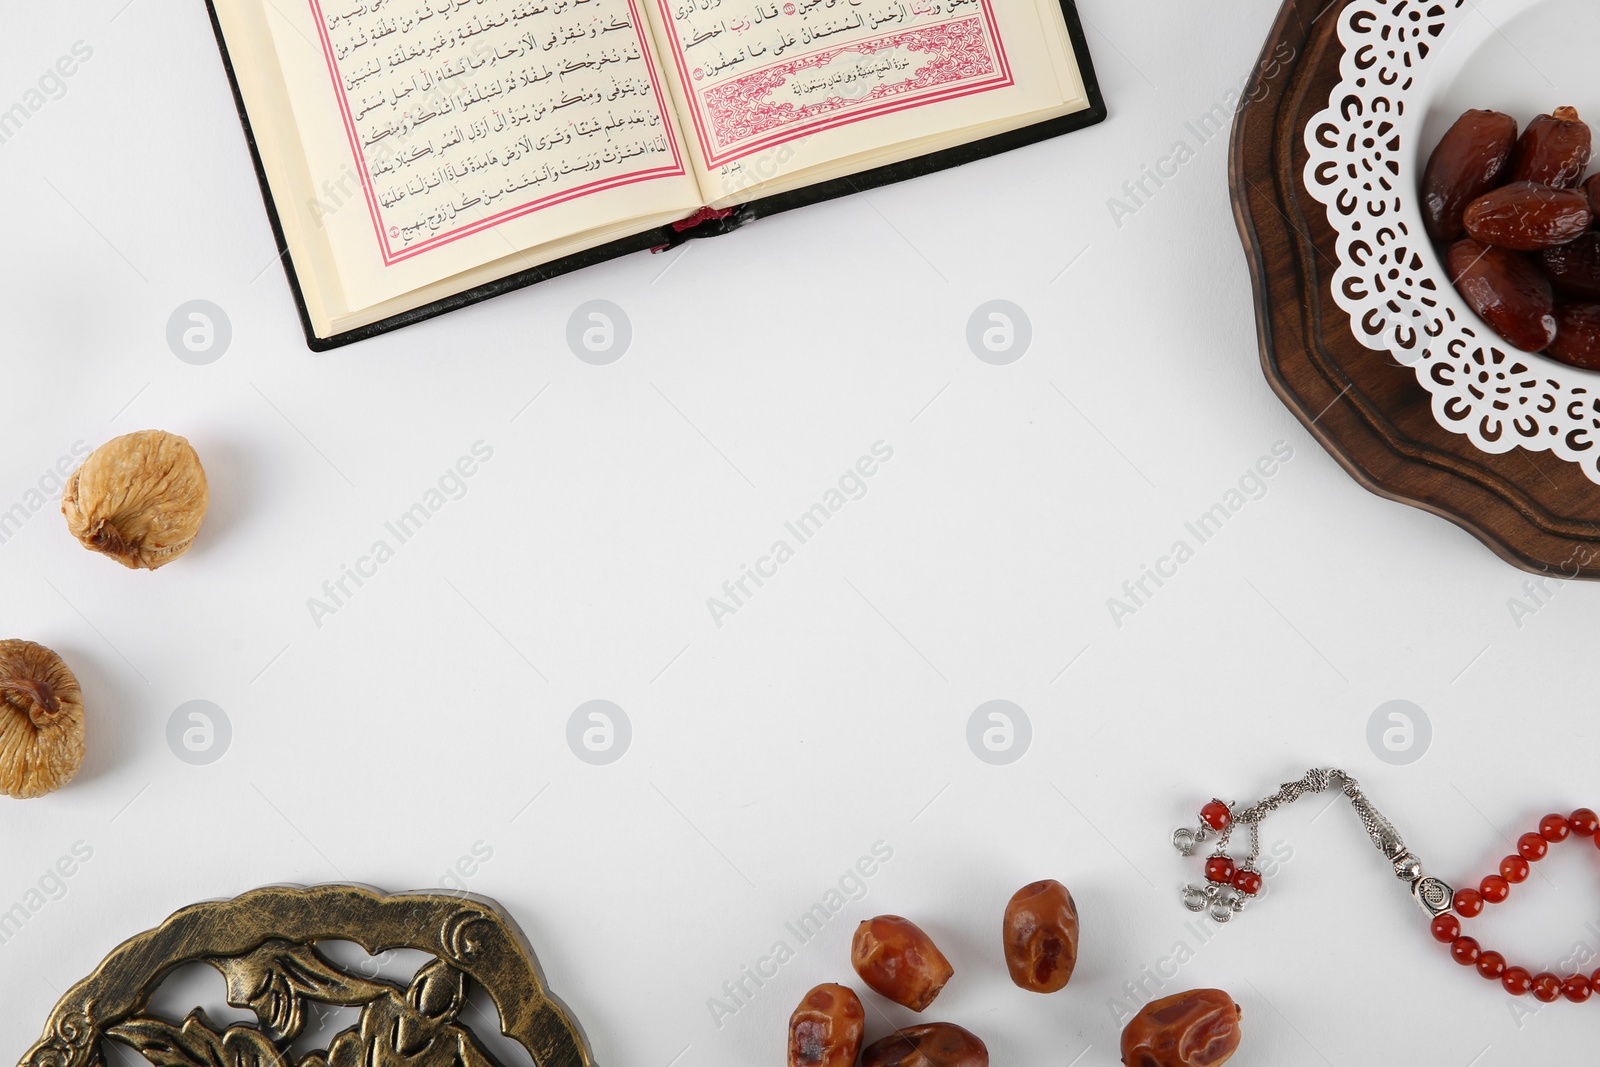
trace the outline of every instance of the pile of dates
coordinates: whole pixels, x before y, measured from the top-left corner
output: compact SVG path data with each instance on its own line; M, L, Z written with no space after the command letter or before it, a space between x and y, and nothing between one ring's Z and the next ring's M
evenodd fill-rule
M809 991L791 1016L788 1039L788 1067L906 1067L989 1067L989 1052L983 1041L960 1025L938 1022L902 1028L863 1048L866 1014L861 997L847 985L823 984ZM1216 1067L1231 1057L1239 1042L1239 1010L1225 993L1202 989L1151 1003L1129 1023L1122 1040L1123 1062L1130 1067ZM1003 918L1002 953L1012 982L1025 991L1047 995L1061 991L1070 981L1078 959L1080 923L1073 896L1059 881L1045 880L1027 885L1010 899ZM930 1006L956 973L949 960L923 929L904 917L885 915L862 921L852 941L852 965L859 979L875 994L919 1014Z
M1490 110L1469 110L1451 127L1432 154L1423 176L1422 208L1429 235L1447 249L1447 268L1454 285L1476 313L1510 345L1589 369L1600 369L1600 231L1594 228L1600 212L1600 173L1585 179L1592 153L1592 131L1571 106L1535 118L1520 135L1515 118Z

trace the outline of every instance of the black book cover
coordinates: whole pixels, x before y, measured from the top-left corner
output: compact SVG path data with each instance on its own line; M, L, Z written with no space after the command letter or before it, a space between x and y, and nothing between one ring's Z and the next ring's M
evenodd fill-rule
M684 222L652 229L522 271L389 318L326 338L315 334L235 71L213 0L205 0L253 162L271 226L310 350L321 352L351 344L453 311L575 270L629 254L667 249L689 239L721 235L762 217L932 173L1055 137L1102 122L1107 114L1074 0L1059 0L1089 104L1085 110L948 149L744 203L726 211L708 212L691 226Z

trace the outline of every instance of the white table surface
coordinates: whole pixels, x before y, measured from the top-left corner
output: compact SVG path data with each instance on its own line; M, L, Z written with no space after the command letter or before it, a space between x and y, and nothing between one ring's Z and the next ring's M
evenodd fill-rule
M1359 489L1276 401L1259 372L1250 289L1228 202L1224 138L1200 144L1187 124L1234 99L1277 9L1274 0L1154 5L1081 0L1111 119L1100 127L966 167L768 220L716 241L606 264L332 355L304 349L205 15L197 3L100 1L15 7L0 43L0 106L16 100L80 40L93 54L0 150L6 322L0 511L18 503L73 448L151 426L186 434L207 465L214 503L195 551L158 574L128 572L76 545L50 501L0 545L3 632L57 648L79 675L89 708L90 756L77 782L47 800L2 805L0 911L51 894L0 947L0 1050L20 1056L60 995L117 943L186 904L276 882L360 881L396 890L441 886L461 859L489 853L462 882L515 913L606 1067L781 1064L787 1014L813 983L852 980L847 945L858 920L884 911L914 917L952 957L958 976L928 1014L978 1031L1000 1065L1112 1064L1130 983L1226 987L1246 1011L1241 1067L1408 1062L1481 1067L1558 1061L1592 1049L1597 1008L1518 1002L1452 963L1347 811L1313 802L1268 824L1267 839L1289 852L1261 905L1221 931L1191 920L1177 889L1198 872L1173 854L1167 835L1213 794L1248 802L1315 764L1354 772L1440 877L1475 883L1543 813L1595 802L1595 588L1564 585L1527 600L1527 579L1451 524ZM1485 928L1485 941L1535 966L1600 948L1594 850L1567 846ZM1000 912L1013 889L1042 876L1069 883L1084 915L1082 963L1068 991L1046 1000L1011 987L998 954ZM894 456L734 614L714 622L706 604L880 441ZM1264 488L1120 627L1106 604L1277 445L1293 451ZM307 602L354 564L479 441L494 456L337 610L315 620ZM1024 758L1003 767L979 761L965 739L973 709L997 698L1024 708L1034 733ZM594 367L566 347L568 316L597 298L623 308L634 336L621 361ZM195 367L168 350L168 316L195 298L224 308L234 336L221 360ZM967 318L994 298L1022 307L1033 332L1023 359L990 366L968 349ZM593 767L567 747L568 717L591 699L623 707L633 736L621 760ZM222 759L191 766L168 747L168 719L193 699L224 710L233 735ZM1369 720L1397 699L1423 710L1433 733L1420 760L1391 765L1368 744ZM880 841L894 854L809 944L785 931ZM1120 226L1107 202L1182 140L1194 158ZM785 940L794 955L734 1013L715 1020L711 1001ZM78 843L93 854L59 888L45 876ZM871 1038L911 1015L873 997Z

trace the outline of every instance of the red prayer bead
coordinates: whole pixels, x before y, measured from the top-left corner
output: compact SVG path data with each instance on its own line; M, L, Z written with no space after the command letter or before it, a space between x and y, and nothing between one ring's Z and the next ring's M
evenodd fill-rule
M1451 953L1456 962L1465 966L1475 965L1479 960L1481 953L1479 942L1470 936L1464 936L1456 939L1451 946Z
M1527 880L1532 870L1527 860L1518 855L1516 856L1508 856L1502 860L1500 867L1500 874L1508 883L1519 884Z
M1590 978L1591 986L1595 990L1600 991L1600 970L1596 970Z
M1489 950L1482 952L1477 962L1477 969L1480 975L1486 979L1493 980L1502 980L1507 970L1506 960L1502 954L1495 951Z
M1553 974L1546 972L1533 977L1532 989L1534 997L1544 1003L1551 1003L1559 999L1562 994L1562 980Z
M1562 984L1562 995L1568 1000L1574 1003L1582 1003L1587 1001L1594 992L1589 978L1582 975L1575 974L1566 978Z
M1542 835L1535 833L1529 833L1521 836L1518 842L1518 852L1524 858L1530 861L1537 861L1542 859L1548 854L1549 844Z
M1461 924L1453 915L1445 914L1437 917L1431 923L1431 933L1435 940L1445 944L1450 944L1461 936Z
M1455 894L1453 902L1455 911L1464 918L1474 918L1482 913L1484 906L1484 899L1478 891L1470 889L1460 889Z
M1569 825L1573 833L1585 837L1592 837L1600 832L1600 814L1589 808L1580 808L1572 813L1568 818Z
M1235 866L1232 860L1225 856L1215 856L1208 859L1205 867L1207 879L1213 883L1224 884L1231 884L1235 871Z
M1526 969L1518 966L1507 967L1501 979L1502 984L1506 991L1514 996L1525 996L1532 990L1533 977Z
M1233 821L1231 812L1227 805L1220 801L1214 800L1203 807L1200 814L1202 822L1211 829L1218 832L1225 830Z
M1498 875L1489 875L1482 880L1479 891L1485 902L1492 904L1503 903L1509 896L1510 886L1508 880Z
M1541 820L1539 833L1549 842L1558 843L1566 840L1572 830L1566 818L1558 814L1549 814Z
M1263 886L1263 878L1259 873L1242 869L1235 872L1232 881L1234 887L1249 896L1254 896L1258 894Z

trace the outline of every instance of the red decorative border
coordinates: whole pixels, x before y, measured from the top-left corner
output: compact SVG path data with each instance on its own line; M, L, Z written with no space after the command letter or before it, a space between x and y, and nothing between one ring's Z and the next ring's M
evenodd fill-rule
M324 16L318 0L309 0L348 137L354 154L384 265L390 266L436 248L538 210L608 189L665 177L681 177L687 173L672 126L672 111L663 97L648 29L634 0L627 0L634 26L639 33L641 47L674 161L673 166L620 175L564 190L505 210L486 219L471 223L396 252L390 246L346 92L340 78Z
M713 145L680 40L673 34L673 56L684 87L691 97L691 111L701 152L709 169L800 137L890 113L1009 86L1015 83L989 0L981 0L981 14L896 32L839 48L823 48L791 60L781 61L747 73L707 90L707 108L711 108L710 92L730 89L720 107L730 116L754 111L744 102L781 81L794 71L823 63L846 51L868 54L893 42L944 28L947 35L960 23L972 23L987 42L992 44L999 71L992 78L950 86L950 82L967 74L944 66L942 79L910 88L911 96L895 85L884 86L858 101L835 100L819 102L808 122L803 114L800 123L760 137L762 130L775 128L773 123L752 131L756 141L719 152ZM758 89L746 95L732 91L732 86L758 79ZM674 27L669 0L656 0L665 21Z
M791 125L831 112L957 81L969 81L995 74L996 67L980 17L972 17L924 26L779 62L711 86L702 93L717 144L730 145L765 133L774 127ZM913 52L934 53L934 60L913 76L897 82L881 82L855 101L832 95L804 105L778 104L766 99L798 73L824 67L838 57L852 53L867 57L897 47Z

